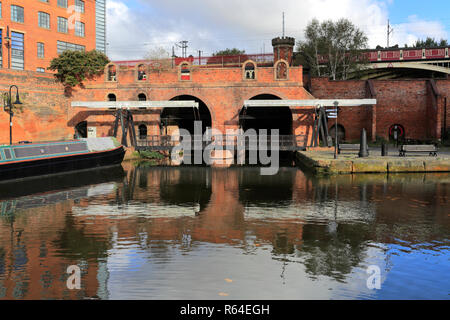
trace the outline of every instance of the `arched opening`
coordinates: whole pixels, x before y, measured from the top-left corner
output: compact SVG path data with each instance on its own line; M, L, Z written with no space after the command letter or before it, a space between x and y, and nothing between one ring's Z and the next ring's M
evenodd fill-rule
M109 65L107 69L108 69L107 74L107 80L110 81L117 81L116 65Z
M180 65L180 80L184 81L188 81L191 80L190 69L190 64L185 62Z
M108 101L117 101L116 99L116 95L112 93L109 93L107 97Z
M87 121L81 121L83 122L79 122L75 127L75 139L83 138L87 138Z
M244 67L244 79L249 80L254 80L256 75L255 74L255 64L252 62L247 62Z
M337 124L337 131L338 143L341 143L345 141L345 129L341 124ZM333 142L334 143L336 135L336 127L334 124L329 130L329 134L332 138Z
M271 129L278 129L280 135L292 135L292 113L289 107L275 107L248 107L242 109L239 115L239 123L241 128L245 131L249 129L254 129L258 132L262 129L267 129L269 134ZM261 94L263 95L257 95L249 100L282 100L279 97L271 94Z
M148 131L147 130L147 126L144 124L140 124L142 125L139 125L138 129L139 135L139 139L141 140L145 140L147 139L147 135Z
M403 126L399 124L395 124L389 127L389 140L397 142L405 140L406 134L405 130Z
M145 69L145 65L141 64L138 67L138 73L137 75L138 81L143 81L147 80L147 77Z
M202 134L205 132L207 128L211 128L212 122L211 114L208 108L204 102L194 96L188 95L181 95L171 99L171 101L194 101L199 103L199 109L191 108L164 108L161 114L161 135L170 135L178 129L183 129L188 130L192 135L194 132L194 121L201 121L202 125Z
M246 132L251 129L255 130L258 137L262 132L260 131L265 129L267 134L270 135L272 130L278 130L280 137L280 141L287 141L291 137L286 137L293 134L293 118L292 113L289 107L280 107L275 106L271 107L244 107L239 114L239 127ZM293 160L293 152L289 151L280 151L279 155L283 165L291 165ZM270 94L262 94L249 99L252 100L281 100L280 97ZM246 159L250 159L247 156Z
M144 93L140 93L138 96L138 101L147 101L147 98L145 94Z
M276 68L276 79L279 80L287 80L288 78L288 68L287 63L283 61L279 61L276 65L275 70Z

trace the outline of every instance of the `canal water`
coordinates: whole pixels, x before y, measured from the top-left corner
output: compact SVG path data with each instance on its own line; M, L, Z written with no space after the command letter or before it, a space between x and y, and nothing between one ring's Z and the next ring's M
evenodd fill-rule
M450 202L450 174L367 175L345 175L321 178L310 176L295 168L281 168L276 176L261 176L258 168L215 169L204 167L138 167L126 163L119 167L0 184L0 299L428 299L450 299ZM73 265L80 269L80 290L67 288L68 267Z

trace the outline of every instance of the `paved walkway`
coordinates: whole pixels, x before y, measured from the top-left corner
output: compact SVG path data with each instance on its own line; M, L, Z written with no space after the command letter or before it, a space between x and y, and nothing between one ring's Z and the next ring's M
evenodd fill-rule
M344 173L384 173L417 172L450 172L450 149L446 148L440 149L437 157L425 155L408 155L405 157L400 157L397 147L390 146L388 156L384 157L381 156L381 147L373 147L369 148L369 157L363 158L358 158L358 152L343 152L339 154L337 159L334 159L334 147L327 150L314 150L297 152L297 159L301 164L317 173L333 174Z

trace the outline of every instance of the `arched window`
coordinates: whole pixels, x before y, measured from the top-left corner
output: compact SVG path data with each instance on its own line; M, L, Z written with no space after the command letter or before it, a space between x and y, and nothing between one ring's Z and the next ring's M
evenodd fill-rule
M108 93L107 99L108 97L108 101L117 101L116 99L116 95L112 93L110 93L109 95Z
M74 138L76 139L83 138L87 138L87 121L83 121L79 123L75 126L75 134Z
M138 81L143 81L147 80L147 77L145 69L145 65L142 64L138 66L138 73L137 75Z
M256 78L255 69L255 64L251 62L247 62L244 67L244 79L251 80L255 79Z
M403 126L399 124L395 124L389 127L389 137L391 141L402 141L404 140L406 135L405 130Z
M139 139L142 140L146 140L147 138L147 126L145 124L141 124L141 126L140 124L138 128L139 134Z
M117 81L117 75L116 66L114 65L110 65L108 66L107 77L108 81Z
M338 123L337 128L338 143L341 143L345 141L345 127ZM336 135L336 128L334 124L329 130L329 134L332 138L334 142Z
M180 80L187 81L191 80L190 70L190 66L189 64L185 62L180 65Z
M147 101L147 98L145 94L144 93L140 93L138 96L138 101Z
M279 80L284 80L288 79L288 70L287 63L283 61L279 61L276 65L276 79Z

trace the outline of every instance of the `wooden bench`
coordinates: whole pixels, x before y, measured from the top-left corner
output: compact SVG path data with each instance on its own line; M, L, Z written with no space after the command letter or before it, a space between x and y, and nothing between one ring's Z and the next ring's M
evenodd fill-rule
M338 147L338 154L339 154L343 151L360 151L360 144L339 144Z
M399 156L401 157L405 157L407 153L428 153L430 157L431 156L437 156L437 147L433 145L402 145L399 151Z

